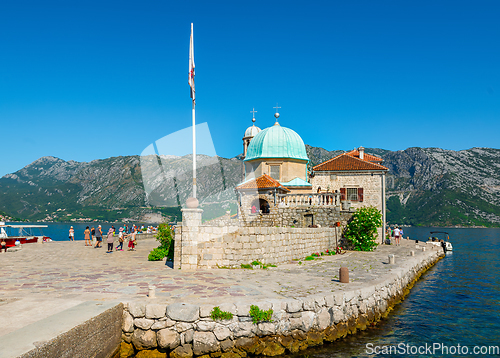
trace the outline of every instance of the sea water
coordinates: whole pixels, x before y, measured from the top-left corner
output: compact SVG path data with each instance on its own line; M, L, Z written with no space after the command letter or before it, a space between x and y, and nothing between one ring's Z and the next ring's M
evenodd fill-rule
M396 306L387 318L383 320L375 327L330 344L310 349L295 355L287 355L287 357L307 357L311 358L342 357L468 357L476 356L499 357L498 351L487 347L500 347L500 229L416 228L404 228L405 237L427 241L430 231L447 231L454 250L425 273L415 285L402 303ZM484 354L474 354L475 346L477 351Z
M93 226L96 230L100 224L104 236L113 225L118 233L118 228L128 224L129 229L135 223L101 223L97 222L85 223L45 223L35 222L31 223L23 222L11 222L6 224L19 225L45 225L48 227L40 229L44 236L48 236L55 241L69 241L69 231L71 226L73 226L75 234L75 240L84 240L84 232L87 226L91 229ZM18 235L18 230L16 229L9 229L8 235ZM41 232L37 229L33 229L33 236L39 236ZM139 228L142 224L135 224Z

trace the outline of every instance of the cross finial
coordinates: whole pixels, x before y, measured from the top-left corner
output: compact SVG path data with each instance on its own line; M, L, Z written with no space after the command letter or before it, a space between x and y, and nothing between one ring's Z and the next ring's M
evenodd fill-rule
M255 111L254 107L252 111L249 112L253 114L252 122L255 122L255 113L257 113L257 111Z
M276 109L276 112L274 116L275 116L276 120L278 119L280 115L279 116L278 109L280 108L282 108L278 106L278 102L276 106L277 107L272 107Z

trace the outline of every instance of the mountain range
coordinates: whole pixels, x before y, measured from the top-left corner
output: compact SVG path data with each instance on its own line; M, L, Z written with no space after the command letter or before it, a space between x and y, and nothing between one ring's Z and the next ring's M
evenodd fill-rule
M142 220L158 220L161 214L166 220L181 220L180 205L191 195L192 171L192 156L132 156L116 157L88 162L65 161L54 157L43 157L16 172L0 178L0 210L13 217L34 221ZM389 170L387 177L387 218L390 223L406 225L441 226L475 226L500 227L500 149L478 148L456 151L434 148L409 148L400 152L368 147L365 152L380 156ZM204 209L204 220L222 215L228 210L235 211L237 199L234 188L243 178L243 165L239 157L229 159L199 155L197 159L197 177L198 197ZM312 165L316 165L343 152L305 145Z

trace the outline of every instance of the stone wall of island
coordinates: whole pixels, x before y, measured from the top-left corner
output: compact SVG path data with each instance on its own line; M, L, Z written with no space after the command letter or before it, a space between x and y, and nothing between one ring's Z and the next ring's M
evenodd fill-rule
M260 226L218 226L201 224L202 209L183 209L183 223L175 228L174 268L189 269L211 269L219 267L238 267L242 264L249 264L254 261L259 261L266 264L279 264L306 257L312 253L335 249L336 243L341 241L341 233L353 213L339 213L337 218L341 225L340 227L290 227L272 226L268 227Z
M349 289L349 284L341 291L326 295L313 296L305 298L270 300L255 302L245 301L219 305L220 309L232 313L234 318L227 320L213 320L210 313L215 305L196 305L188 303L158 304L143 302L131 302L124 305L121 350L120 357L211 357L234 358L258 355L274 356L289 352L293 353L326 342L332 342L374 324L381 318L388 314L392 307L403 299L420 275L442 257L441 251L432 251L420 258L415 258L402 267L396 267L381 280L368 284L360 289ZM273 309L272 321L254 324L249 313L251 304L263 310Z

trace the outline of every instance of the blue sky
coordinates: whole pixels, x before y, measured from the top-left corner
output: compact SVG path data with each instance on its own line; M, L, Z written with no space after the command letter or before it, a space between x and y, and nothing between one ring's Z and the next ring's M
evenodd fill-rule
M218 156L231 157L242 152L242 135L251 122L251 110L255 106L258 127L264 128L274 124L273 107L279 102L281 125L292 128L301 135L305 143L323 148L348 150L360 146L399 150L414 146L460 150L478 146L500 148L500 3L496 1L251 1L31 1L19 0L0 2L0 118L3 150L0 175L13 172L42 156L52 155L67 160L85 161L122 155L138 155L152 143L191 124L191 105L187 81L190 22L194 23L198 123L207 122Z

